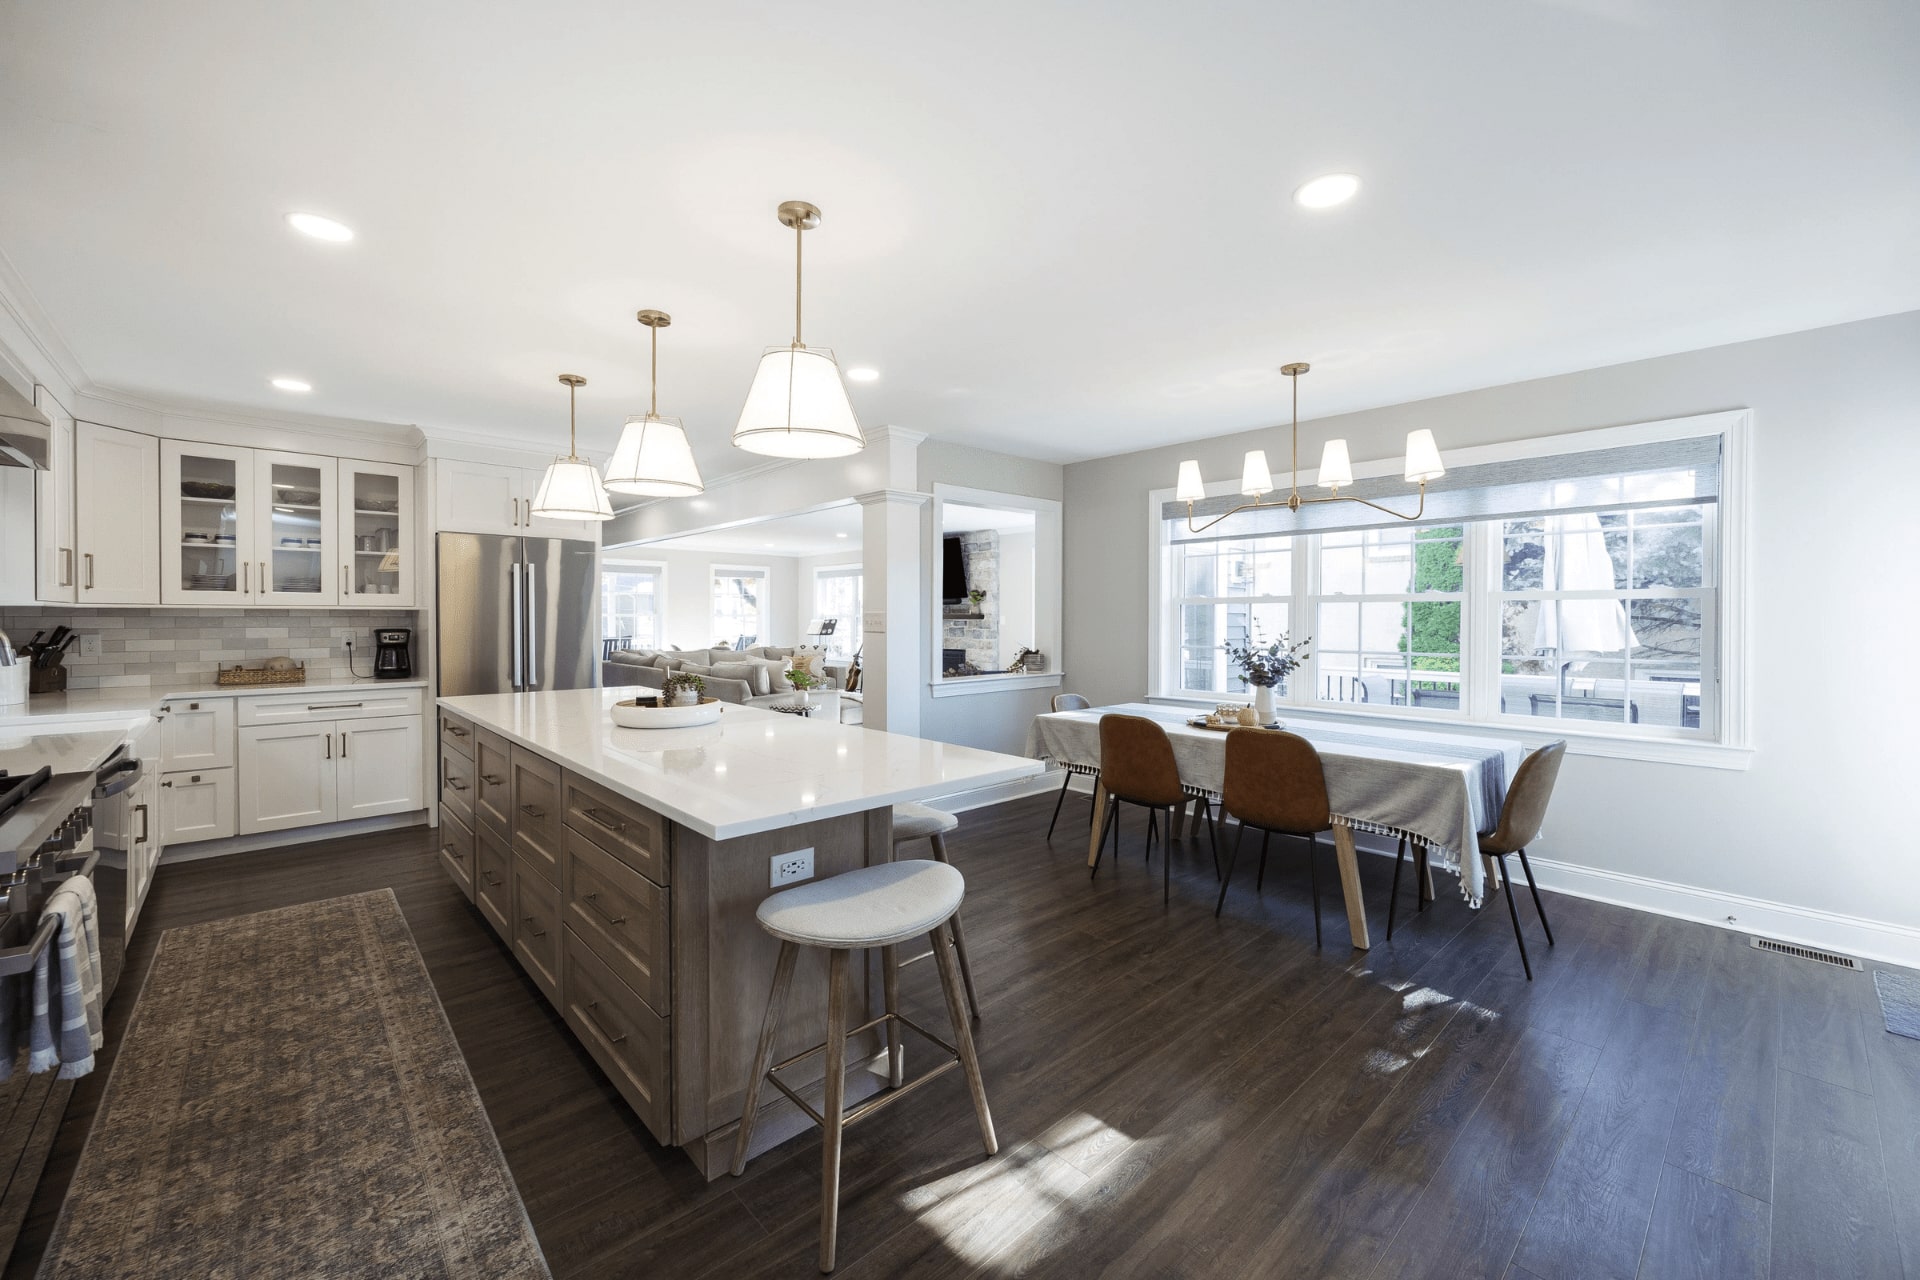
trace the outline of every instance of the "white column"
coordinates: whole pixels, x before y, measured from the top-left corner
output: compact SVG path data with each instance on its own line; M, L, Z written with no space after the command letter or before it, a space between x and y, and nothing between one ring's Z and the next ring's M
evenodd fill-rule
M931 499L930 494L890 489L859 495L863 512L863 643L862 676L864 726L916 737L920 727L921 692L929 676L926 642L928 612L923 590L926 555L923 532L924 509Z

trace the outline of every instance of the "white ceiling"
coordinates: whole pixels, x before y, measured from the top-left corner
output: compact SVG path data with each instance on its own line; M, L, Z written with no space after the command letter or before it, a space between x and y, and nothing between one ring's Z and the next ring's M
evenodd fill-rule
M645 346L635 309L664 308L661 411L685 417L710 476L754 462L725 443L760 348L789 339L792 237L772 217L780 199L811 199L826 215L809 240L808 338L884 375L852 390L862 417L1041 458L1076 459L1285 420L1283 361L1312 360L1301 406L1307 417L1920 307L1920 6L1900 0L1491 0L1301 3L653 4L295 3L67 0L0 4L0 245L94 383L135 392L493 433L552 449L565 439L560 371L583 372L583 442L603 456L625 415L645 406ZM1288 199L1303 179L1342 169L1366 180L1351 206L1308 213ZM359 231L351 247L321 246L284 227L288 210L328 213ZM316 391L297 399L267 389L271 375L304 376Z
M845 553L857 561L862 547L862 508L855 504L845 504L809 512L713 530L686 536L621 548L608 554L621 559L645 559L649 551L672 550L806 557Z

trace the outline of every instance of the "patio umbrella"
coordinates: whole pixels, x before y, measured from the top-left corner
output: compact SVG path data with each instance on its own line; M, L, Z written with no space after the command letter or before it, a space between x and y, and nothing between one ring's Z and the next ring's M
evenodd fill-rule
M1616 600L1565 600L1537 611L1535 645L1538 650L1557 650L1563 658L1574 655L1622 655L1636 643L1623 602ZM1546 519L1544 583L1551 591L1614 590L1615 569L1597 513L1580 513Z

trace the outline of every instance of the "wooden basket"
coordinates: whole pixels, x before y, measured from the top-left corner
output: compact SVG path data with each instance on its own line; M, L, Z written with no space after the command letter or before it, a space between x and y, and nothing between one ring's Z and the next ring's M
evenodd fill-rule
M270 669L262 667L247 667L239 665L218 667L216 684L220 686L257 686L296 685L305 683L305 669L303 663L285 669Z

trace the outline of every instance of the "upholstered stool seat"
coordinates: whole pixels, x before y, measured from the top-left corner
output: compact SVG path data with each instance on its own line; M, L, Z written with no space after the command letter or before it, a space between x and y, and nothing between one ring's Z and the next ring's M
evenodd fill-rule
M959 818L953 814L914 802L906 802L893 807L893 842L897 844L914 839L923 839L952 832L960 825Z
M756 911L760 924L771 935L800 945L833 948L869 948L895 945L929 933L952 916L964 898L965 886L961 872L942 862L908 861L873 865L779 892L763 900Z

